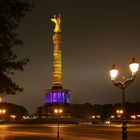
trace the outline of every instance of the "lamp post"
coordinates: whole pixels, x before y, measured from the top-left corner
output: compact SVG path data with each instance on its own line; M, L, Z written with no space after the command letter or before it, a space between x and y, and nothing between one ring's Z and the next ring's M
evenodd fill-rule
M59 115L63 113L63 110L61 109L54 109L54 112L57 116L58 118L58 114ZM59 140L59 119L57 118L57 140Z
M1 121L0 119L1 125L3 123L3 119L2 115L6 114L6 109L0 109L0 111Z
M125 101L125 92L126 86L127 88L129 84L130 85L134 80L136 76L136 74L139 68L139 62L138 64L133 56L132 61L129 65L130 70L132 74L132 77L127 79L125 78L121 81L116 82L115 80L117 76L119 71L117 69L115 65L113 64L111 69L110 70L110 76L112 81L114 85L114 86L119 87L122 91L122 103L123 107L122 120L122 140L127 140L127 129L126 120L126 116Z

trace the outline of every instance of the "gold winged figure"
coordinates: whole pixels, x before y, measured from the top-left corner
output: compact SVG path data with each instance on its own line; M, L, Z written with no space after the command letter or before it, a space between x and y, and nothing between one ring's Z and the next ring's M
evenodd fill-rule
M59 15L57 18L55 14L54 17L50 20L53 21L55 24L54 32L61 32L60 25L61 21L62 23L60 15Z

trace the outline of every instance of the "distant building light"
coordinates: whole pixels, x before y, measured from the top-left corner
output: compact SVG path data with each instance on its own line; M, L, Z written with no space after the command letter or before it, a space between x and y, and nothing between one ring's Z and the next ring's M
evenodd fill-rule
M95 119L97 117L94 115L92 115L92 118Z
M136 116L135 115L131 115L131 119L136 119Z
M111 115L111 119L114 119L116 117L113 115Z
M137 115L138 118L140 118L140 115Z
M98 118L101 118L100 115L95 116Z
M29 116L24 116L21 118L25 119L29 119Z
M11 118L15 119L16 117L16 115L10 115L10 119Z
M117 115L119 119L120 117L121 119L121 115Z
M110 121L105 121L106 124L110 124Z

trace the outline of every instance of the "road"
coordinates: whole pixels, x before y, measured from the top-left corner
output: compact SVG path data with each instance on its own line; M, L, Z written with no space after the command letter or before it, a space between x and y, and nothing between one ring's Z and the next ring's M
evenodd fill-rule
M121 130L120 125L82 125L84 124L80 125L60 124L60 140L121 140ZM5 125L0 125L0 140L56 140L57 130L57 125L53 124L36 124L32 125L28 124L9 124L11 125L3 124ZM128 128L128 140L140 140L140 125L129 125Z

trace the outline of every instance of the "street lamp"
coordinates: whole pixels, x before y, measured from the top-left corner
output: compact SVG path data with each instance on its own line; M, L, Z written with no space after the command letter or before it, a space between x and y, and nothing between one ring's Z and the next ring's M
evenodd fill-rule
M125 88L133 82L136 76L136 74L139 68L139 62L138 64L133 56L131 63L129 65L130 70L132 74L132 77L128 79L126 79L126 78L121 81L116 82L115 80L117 76L119 71L118 70L114 64L113 64L111 69L110 70L110 76L112 81L114 85L115 86L121 88L122 92L122 103L123 107L122 122L122 140L127 140L127 132L126 119L125 121L126 117L125 102Z
M2 115L6 114L6 109L0 109L0 111L1 121L0 119L1 125L3 123L3 119Z
M63 112L63 110L61 109L54 109L54 113L57 115L61 115ZM59 140L59 119L57 117L57 140Z
M0 115L7 113L6 112L6 110L4 109L0 109Z
M121 118L123 113L123 110L122 109L118 109L117 111L116 109L117 117L120 118Z
M123 114L123 110L116 110L116 113L120 115L121 114Z

